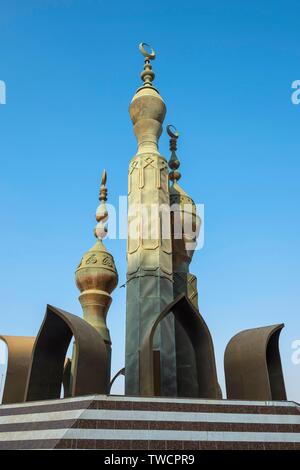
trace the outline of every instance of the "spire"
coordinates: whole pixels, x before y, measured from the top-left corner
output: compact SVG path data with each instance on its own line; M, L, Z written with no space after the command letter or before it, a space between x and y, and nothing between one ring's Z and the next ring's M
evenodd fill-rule
M77 268L75 276L76 284L80 291L79 300L82 306L84 319L96 329L104 339L108 346L110 346L110 338L108 329L106 323L106 316L112 299L110 295L117 285L118 280L118 276L113 257L107 250L102 241L107 235L107 229L104 225L108 218L108 214L106 206L107 196L107 190L106 185L107 175L105 169L102 174L99 196L100 203L97 209L96 214L97 224L94 231L97 239L96 243L84 254Z
M152 84L152 80L153 81L155 77L155 73L153 72L152 67L150 61L155 59L156 55L155 51L154 50L151 46L146 43L143 42L139 44L139 49L145 58L144 63L144 70L140 73L142 81L143 79L144 84L140 87L138 91L143 88L147 88L151 87L151 88L155 89ZM149 52L144 48L150 48L150 52Z
M96 211L96 221L98 222L95 228L95 235L97 239L101 240L105 238L107 234L107 226L104 226L104 224L108 219L108 214L105 202L107 201L107 190L106 186L107 176L106 170L104 169L102 174L101 183L99 194L99 199L100 203Z
M152 82L155 76L150 61L155 59L156 55L152 47L145 43L141 43L138 48L145 58L144 65L144 69L141 73L141 78L144 83L136 92L130 104L129 109L131 119L134 126L134 131L138 145L138 154L147 153L152 153L159 154L158 147L158 141L162 131L162 125L166 112L166 107L164 102L157 89L153 86ZM151 49L149 53L147 49Z
M169 161L168 164L171 171L169 174L169 177L173 184L178 181L181 177L181 172L177 171L180 165L180 162L178 158L176 153L177 147L177 140L179 136L179 133L177 129L172 125L168 125L167 128L167 132L170 137L170 146L171 156Z
M193 242L196 247L196 241L200 226L200 220L196 210L196 206L193 200L187 192L179 185L178 181L181 177L181 174L178 170L180 163L179 159L176 153L179 134L178 130L173 125L167 125L167 132L170 137L170 146L171 156L168 164L170 169L169 178L172 182L170 189L170 205L177 205L181 214L180 225L178 219L178 226L174 229L176 233L182 233L182 239L177 240L177 234L173 242L173 267L178 265L177 261L181 256L190 262L193 254ZM189 243L189 248L187 249L186 243Z

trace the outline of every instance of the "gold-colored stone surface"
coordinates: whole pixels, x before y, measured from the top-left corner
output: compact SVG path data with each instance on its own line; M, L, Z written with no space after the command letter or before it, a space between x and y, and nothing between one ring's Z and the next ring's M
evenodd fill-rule
M102 240L98 240L95 244L82 258L76 272L76 283L81 293L79 299L83 309L84 319L96 328L105 340L110 343L110 338L109 331L106 325L106 318L108 310L112 300L110 295L117 285L118 281L118 277L114 262L112 255L107 252Z
M167 163L164 158L159 155L150 153L135 156L129 165L128 190L128 205L129 209L128 226L127 261L127 275L129 279L139 271L141 273L149 271L154 272L158 275L165 276L172 281L172 245L170 237L164 239L162 231L163 225L162 214L155 210L162 204L168 207L169 203ZM170 223L169 215L165 215L164 223Z
M153 214L150 222L146 222L141 211L136 218L136 211L132 215L131 210L135 208L141 208L149 216L152 206L159 208L161 204L169 204L168 170L167 163L164 157L160 155L158 148L158 141L162 131L162 125L166 112L166 106L158 91L152 87L152 81L146 83L137 91L132 100L129 109L131 119L134 126L134 131L138 145L137 155L130 161L128 176L128 201L129 215L128 220L127 273L129 277L138 271L157 271L158 276L163 274L171 280L172 270L171 239L163 239L162 232L161 214L157 212ZM151 57L142 51L146 57L145 67ZM136 233L132 229L132 218L137 228ZM157 236L153 235L157 226Z

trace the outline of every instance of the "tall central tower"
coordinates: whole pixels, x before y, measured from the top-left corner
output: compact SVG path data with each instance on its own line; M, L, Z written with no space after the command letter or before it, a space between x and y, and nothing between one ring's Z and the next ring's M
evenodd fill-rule
M158 91L152 84L155 76L150 63L155 57L153 49L149 52L144 48L148 46L142 42L140 49L145 58L144 69L141 74L143 85L138 89L131 102L129 110L138 146L137 152L130 162L128 177L128 223L126 327L125 395L139 395L139 349L144 336L161 312L163 308L173 300L172 257L172 250L170 214L165 208L169 208L170 202L168 172L168 164L164 157L159 153L158 142L166 112L166 106ZM177 396L175 337L173 316L168 316L159 326L154 338L154 362L157 373L157 386L162 396Z

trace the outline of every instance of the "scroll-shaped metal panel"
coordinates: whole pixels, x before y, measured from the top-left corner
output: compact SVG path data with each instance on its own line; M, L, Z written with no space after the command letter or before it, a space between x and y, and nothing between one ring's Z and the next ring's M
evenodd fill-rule
M98 393L103 394L108 393L108 361L106 347L104 341L97 331L86 321L76 316L48 304L45 317L35 342L32 357L26 390L25 401L43 400L60 398L61 388L63 377L65 357L73 335L76 343L74 357L74 373L72 379L71 396L79 396Z
M199 392L199 397L204 398L219 398L219 389L216 370L213 342L208 327L199 312L187 298L184 293L179 296L164 309L154 323L150 326L141 346L140 355L140 395L145 396L153 396L157 395L155 388L155 376L158 372L154 369L153 348L153 338L158 324L165 318L172 313L185 330L193 347L195 354Z
M35 340L35 337L17 336L12 336L0 335L0 339L5 342L8 350L8 360L6 378L4 388L2 403L6 404L23 402L26 385L27 377L30 365L31 356Z
M286 400L286 394L279 349L279 336L284 324L278 324L269 326L245 330L240 332L231 339L226 348L224 359L225 374L227 395L227 399L260 400Z

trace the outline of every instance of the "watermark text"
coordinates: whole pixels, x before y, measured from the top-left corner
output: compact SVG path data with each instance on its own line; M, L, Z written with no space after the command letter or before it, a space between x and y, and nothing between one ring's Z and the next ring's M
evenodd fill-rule
M6 85L4 81L2 80L0 80L0 105L2 105L6 104Z

